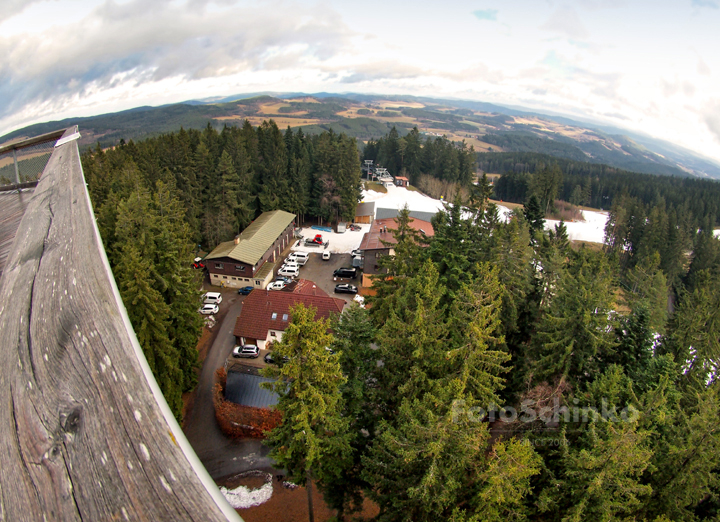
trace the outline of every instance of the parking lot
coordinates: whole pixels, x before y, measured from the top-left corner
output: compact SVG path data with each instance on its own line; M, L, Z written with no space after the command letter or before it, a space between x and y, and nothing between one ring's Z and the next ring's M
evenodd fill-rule
M339 283L348 283L358 286L361 280L360 275L354 280L342 279L334 280L333 275L334 270L338 268L352 266L351 254L332 254L330 260L322 260L321 251L317 253L311 253L306 264L300 267L300 273L299 278L313 281L316 285L330 296L340 298L345 300L350 303L354 296L351 294L334 294L335 285Z

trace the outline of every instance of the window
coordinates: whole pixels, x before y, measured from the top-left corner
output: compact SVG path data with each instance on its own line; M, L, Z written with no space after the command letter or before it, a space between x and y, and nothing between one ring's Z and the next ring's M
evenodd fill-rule
M239 271L244 272L246 268L244 265L236 265L235 267L237 271Z
M277 319L277 313L273 312L271 317L273 320Z
M215 263L215 268L218 269L224 269L224 264L222 263Z
M255 286L260 286L261 283L259 283L261 282L256 280L255 282Z
M288 314L283 314L282 320L284 321L288 321Z
M271 337L276 337L276 333L273 331L270 332Z
M227 279L227 275L226 277L224 274L223 279Z

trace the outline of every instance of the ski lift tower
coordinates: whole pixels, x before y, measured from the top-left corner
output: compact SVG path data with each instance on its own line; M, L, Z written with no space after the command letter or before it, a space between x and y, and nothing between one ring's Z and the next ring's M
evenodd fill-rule
M367 178L369 181L370 177L370 174L372 170L372 168L373 160L364 160L365 166L365 168L367 172Z

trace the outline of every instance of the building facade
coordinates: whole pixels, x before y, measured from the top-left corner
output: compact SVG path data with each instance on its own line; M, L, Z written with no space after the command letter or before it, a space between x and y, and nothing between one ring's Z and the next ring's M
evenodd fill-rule
M295 215L281 210L276 210L262 214L232 241L221 243L205 258L205 264L210 276L210 282L215 286L220 286L237 288L248 286L263 289L272 279L274 266L287 246L294 240L293 234L295 222Z

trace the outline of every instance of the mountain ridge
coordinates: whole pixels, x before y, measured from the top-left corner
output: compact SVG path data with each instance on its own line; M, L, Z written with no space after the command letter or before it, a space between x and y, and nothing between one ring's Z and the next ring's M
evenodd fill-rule
M449 139L467 141L479 152L540 152L563 158L604 164L633 171L666 175L704 177L720 179L720 163L684 148L643 134L530 109L512 108L487 102L404 95L376 95L352 93L303 93L257 92L187 101L159 106L141 106L118 112L86 117L75 117L30 125L0 137L0 143L24 136L30 136L78 124L82 135L80 146L86 148L99 142L103 148L117 144L120 140L141 139L183 128L204 128L209 124L217 128L227 125L240 125L246 118L254 125L273 118L280 127L301 127L309 134L331 129L364 140L378 138L395 126L402 135L415 126L427 135L447 135Z

